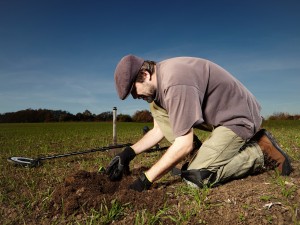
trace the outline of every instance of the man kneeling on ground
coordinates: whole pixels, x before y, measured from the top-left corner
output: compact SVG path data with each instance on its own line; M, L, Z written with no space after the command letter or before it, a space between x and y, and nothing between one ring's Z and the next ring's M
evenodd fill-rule
M264 129L260 129L262 122L260 112L261 108L255 97L235 78L223 68L212 62L201 58L185 57L170 58L160 62L148 61L133 55L127 55L120 60L115 71L115 83L118 95L123 100L131 93L134 99L142 99L150 103L150 109L154 119L154 127L136 143L126 148L112 159L106 171L111 181L120 180L123 174L129 173L129 163L137 155L153 147L165 137L172 144L160 159L148 170L143 173L129 188L138 191L148 190L153 183L167 173L195 148L200 148L191 161L182 168L181 175L188 184L201 188L205 185L216 186L233 179L241 178L251 174L276 168L283 175L289 175L292 169L289 157L279 146L269 132ZM194 129L211 130L210 136L202 145L194 134Z

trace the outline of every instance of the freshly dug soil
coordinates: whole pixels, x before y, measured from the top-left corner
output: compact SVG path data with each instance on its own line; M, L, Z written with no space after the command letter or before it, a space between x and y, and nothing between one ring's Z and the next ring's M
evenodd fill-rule
M128 189L128 186L133 182L136 177L135 175L124 177L120 182L111 182L105 174L96 172L79 171L65 178L64 185L58 186L53 195L53 201L59 213L63 206L63 212L67 215L74 214L80 207L84 207L86 209L92 208L96 209L101 207L104 204L110 207L111 201L116 200L122 204L132 203L132 209L146 209L153 213L162 206L166 200L165 191L164 189L154 189L150 191L146 191L141 193Z
M179 215L176 209L180 209L183 217L185 212L193 212L192 203L197 199L183 192L174 193L175 187L183 186L181 179L175 177L166 182L157 182L150 190L142 192L136 192L127 188L138 176L146 168L140 168L134 170L130 176L126 176L120 182L111 182L105 174L96 172L78 171L66 177L63 183L55 189L53 196L51 218L55 219L64 215L68 218L79 219L84 217L85 212L89 212L91 209L98 210L105 206L109 209L115 200L122 205L127 205L125 214L112 223L117 224L135 224L136 211L144 210L155 215L158 211L166 206L174 209L170 213L175 217ZM291 174L290 178L291 182L285 182L279 185L275 183L280 179L274 178L275 172L271 171L255 176L250 176L244 179L236 180L215 188L210 189L208 194L202 202L202 208L196 214L189 218L188 224L294 224L300 221L299 209L300 195L299 163L293 165L298 169ZM176 224L167 216L163 218L162 224ZM67 218L65 222L70 222ZM289 207L293 204L294 208Z

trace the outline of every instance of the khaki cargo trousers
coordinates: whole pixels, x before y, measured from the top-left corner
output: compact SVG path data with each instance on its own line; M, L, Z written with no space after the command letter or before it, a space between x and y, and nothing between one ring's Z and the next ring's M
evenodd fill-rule
M204 141L202 145L188 165L187 170L207 170L214 173L214 179L213 183L217 185L233 179L241 178L254 173L262 167L263 167L264 161L263 153L257 143L250 144L246 145L245 141L231 130L223 126L216 127L218 128L213 129L209 137ZM159 126L165 137L170 143L173 143L175 139L172 130L167 112L154 103L150 103L150 108L152 115ZM186 182L194 186L195 186L192 182Z

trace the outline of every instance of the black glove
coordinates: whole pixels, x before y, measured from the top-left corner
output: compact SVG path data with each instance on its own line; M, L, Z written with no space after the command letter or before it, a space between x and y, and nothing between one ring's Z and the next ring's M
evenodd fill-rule
M139 178L132 183L129 187L129 189L136 190L134 191L142 192L143 190L147 190L151 187L152 183L153 182L150 182L144 173L142 173Z
M122 179L123 174L128 175L129 173L129 164L131 160L133 160L136 155L136 154L133 149L129 146L127 146L123 151L115 156L111 161L108 166L106 170L106 173L111 181L117 181Z

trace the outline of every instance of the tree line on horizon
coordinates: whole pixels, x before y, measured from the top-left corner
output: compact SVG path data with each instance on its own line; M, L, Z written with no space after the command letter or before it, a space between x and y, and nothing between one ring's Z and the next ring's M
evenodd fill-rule
M38 109L25 109L27 110L22 110L15 112L11 112L0 114L0 123L32 123L55 122L81 122L79 121L86 122L104 122L113 120L113 112L111 111L103 112L97 115L92 113L88 110L83 111L85 112L75 114L75 115L66 111L60 110ZM143 110L137 111L131 116L126 114L121 114L117 115L117 121L122 122L152 122L153 118L151 114L148 110Z
M39 110L31 109L26 109L15 112L11 112L0 114L0 123L31 123L54 122L98 122L105 122L113 120L113 112L109 111L103 112L97 115L92 113L88 110L86 110L82 113L72 114L66 111L60 110L38 109ZM121 114L117 115L117 121L122 122L152 122L153 118L149 110L142 110L140 111L136 111L132 116L125 114ZM288 113L275 113L266 119L268 120L300 120L300 114L292 115Z
M292 114L280 112L279 113L275 113L269 117L268 116L268 120L300 120L300 114L290 115Z

